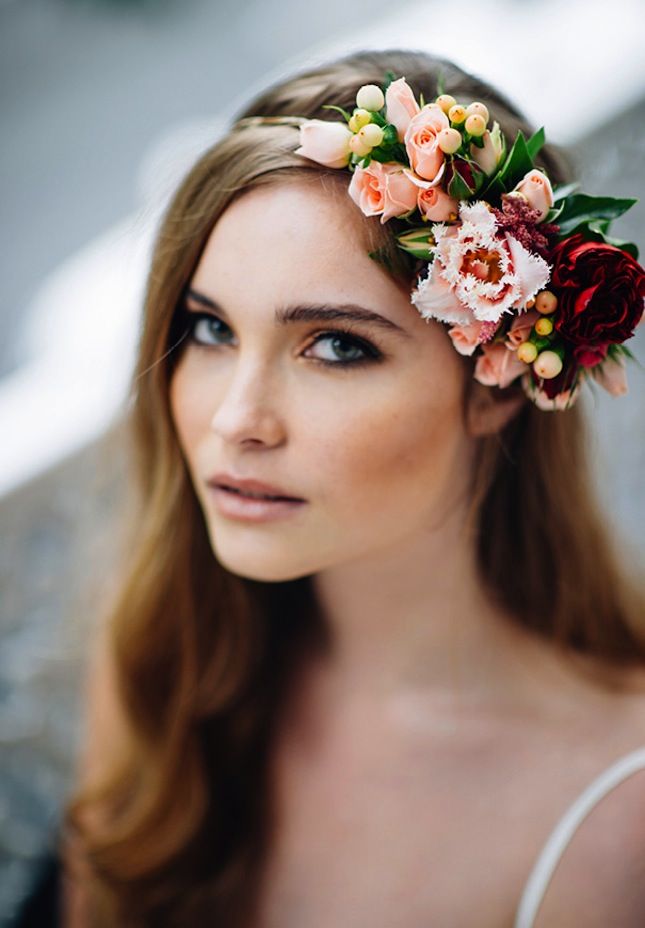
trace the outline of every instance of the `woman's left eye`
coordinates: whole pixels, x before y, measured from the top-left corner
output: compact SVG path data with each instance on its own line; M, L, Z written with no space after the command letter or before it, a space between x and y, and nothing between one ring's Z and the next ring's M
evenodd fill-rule
M309 348L324 342L329 342L329 350L326 357L320 357L316 359L321 363L331 366L354 366L380 360L382 356L380 351L372 344L366 340L340 330L318 334Z

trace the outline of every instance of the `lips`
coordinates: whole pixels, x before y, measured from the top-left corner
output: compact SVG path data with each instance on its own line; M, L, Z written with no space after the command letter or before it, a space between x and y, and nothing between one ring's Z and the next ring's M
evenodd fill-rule
M298 497L284 488L251 478L240 478L224 473L217 473L207 480L209 486L221 488L247 499L283 500L292 501L304 501L302 497Z

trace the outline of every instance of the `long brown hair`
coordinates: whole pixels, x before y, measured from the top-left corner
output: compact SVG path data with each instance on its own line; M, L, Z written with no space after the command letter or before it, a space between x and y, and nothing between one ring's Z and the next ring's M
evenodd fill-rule
M242 925L249 916L270 833L271 807L267 773L270 748L287 682L308 648L325 646L325 629L308 577L272 584L234 576L215 560L204 521L174 429L169 408L169 385L182 345L175 309L218 217L238 195L260 185L328 176L331 184L348 182L346 173L330 171L296 156L297 131L289 126L236 127L201 157L177 190L159 230L150 273L129 418L136 502L127 501L131 529L121 583L108 615L109 640L117 675L118 694L131 737L102 779L70 798L65 821L91 867L96 915L92 924L178 926L199 924ZM560 413L542 413L527 401L500 435L480 439L473 491L481 579L488 592L519 622L573 656L586 655L597 663L599 681L618 684L620 668L645 660L640 595L622 574L594 500L587 469L583 415L579 406ZM483 100L507 137L534 131L510 101L488 85L450 63L419 52L390 50L359 52L298 75L266 90L239 114L336 118L321 106L330 102L351 110L359 85L382 82L387 69L406 78L418 98L434 99L440 72L445 90L463 101ZM393 276L410 283L411 266L384 225L365 219L366 233L376 246L390 250ZM556 183L571 179L565 155L547 145L538 160Z

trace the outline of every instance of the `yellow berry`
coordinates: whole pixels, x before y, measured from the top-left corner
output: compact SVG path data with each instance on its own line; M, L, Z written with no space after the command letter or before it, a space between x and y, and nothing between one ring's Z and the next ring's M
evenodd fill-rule
M460 132L453 128L444 128L437 135L437 143L439 148L446 154L454 154L461 147L462 141L462 136Z
M443 94L438 96L435 102L439 105L442 110L447 114L452 107L456 105L456 99L452 95L448 94Z
M541 352L533 363L533 369L539 377L546 379L551 379L557 376L561 371L563 366L563 362L557 353L550 350L546 350Z
M537 294L535 305L536 310L543 314L548 315L554 312L557 307L557 297L550 291L544 290Z
M544 316L535 322L534 328L538 335L542 336L546 336L550 334L553 330L553 323L550 319Z
M451 122L455 124L460 124L464 122L466 118L466 108L459 104L456 104L450 108L448 112L448 116Z
M366 144L361 138L359 134L354 134L349 140L349 149L355 154L361 157L367 155L372 150L372 146Z
M357 107L374 112L378 111L384 106L385 100L382 90L376 84L367 84L360 87L356 96L356 103Z
M527 364L531 364L537 357L537 348L532 342L528 341L521 343L517 349L517 356L519 360Z
M370 146L370 148L380 145L383 140L384 133L381 127L373 123L369 123L361 128L358 133L358 137L362 139L363 143Z
M472 136L477 137L483 135L486 130L486 123L483 117L478 114L472 114L467 117L465 124L466 131Z
M365 109L358 109L357 107L354 111L348 122L348 126L351 131L355 133L359 131L364 126L371 122L371 114Z
M473 115L478 115L483 118L485 123L487 123L489 119L489 112L487 108L483 103L479 102L474 102L466 107L466 112L468 116Z

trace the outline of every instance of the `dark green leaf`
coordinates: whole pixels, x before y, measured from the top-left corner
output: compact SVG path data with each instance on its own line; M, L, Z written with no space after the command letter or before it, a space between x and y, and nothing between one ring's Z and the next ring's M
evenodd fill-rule
M544 128L542 127L535 132L527 142L526 145L530 158L534 161L536 156L539 152L545 143L545 137Z
M564 207L558 221L562 236L571 234L572 230L581 224L601 219L613 220L627 211L637 202L637 198L619 198L590 196L585 194L573 194L564 201Z
M564 199L569 196L580 187L580 182L576 181L566 184L557 186L553 189L554 197L554 203Z

